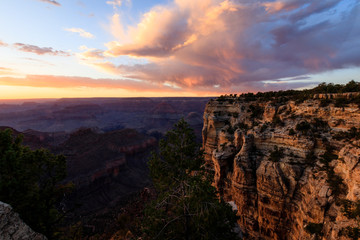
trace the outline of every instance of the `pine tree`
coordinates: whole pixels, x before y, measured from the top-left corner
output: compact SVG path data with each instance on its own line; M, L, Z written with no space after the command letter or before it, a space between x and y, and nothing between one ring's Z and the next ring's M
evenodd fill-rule
M234 231L237 218L235 213L230 206L221 199L218 198L215 188L211 185L212 177L202 166L203 162L203 153L195 140L195 135L193 131L186 122L182 119L165 135L165 139L161 140L159 153L154 153L149 162L150 173L156 190L158 194L157 199L145 210L145 220L143 224L145 235L150 239L228 239L238 239L237 235Z
M50 239L54 237L54 227L61 216L55 207L56 203L61 199L64 193L70 186L58 184L65 178L66 172L66 166L65 157L61 155L57 156L51 154L48 150L42 149L33 151L29 148L22 145L22 135L14 137L10 129L4 131L0 131L0 200L11 205L14 209L29 226L36 231L44 234Z

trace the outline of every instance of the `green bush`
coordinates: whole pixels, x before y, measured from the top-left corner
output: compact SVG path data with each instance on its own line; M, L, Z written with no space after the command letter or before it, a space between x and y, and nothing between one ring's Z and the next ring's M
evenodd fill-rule
M289 131L289 135L292 136L296 134L296 131L295 133L294 129L291 128Z
M273 127L280 126L285 126L285 123L276 115L275 115L272 120L272 125Z
M295 128L296 130L301 132L304 133L305 133L311 129L311 125L305 120L306 121L303 121L297 124Z
M357 240L360 239L360 228L356 227L352 227L348 226L349 227L343 228L341 229L339 235L341 236L345 236L353 240Z
M344 214L347 217L351 219L356 219L360 217L360 200L359 200L355 202L350 200L345 199L341 201L341 206L342 206L341 210Z
M270 154L269 160L273 162L278 162L282 159L284 155L283 153L283 149L281 147L280 149L276 146L275 146L273 151Z
M318 106L322 107L325 107L329 105L332 101L329 99L321 99L320 101L320 105Z
M196 142L196 137L194 132L182 118L175 126L173 130L167 132L164 139L160 141L159 151L153 154L149 162L150 175L157 193L157 198L146 208L142 226L143 231L145 235L145 239L207 239L238 239L237 234L233 231L236 224L237 217L231 206L218 197L216 189L212 186L213 176L207 172L203 166L204 161L202 152L200 146Z
M328 122L325 121L319 118L314 118L314 121L313 119L312 124L316 130L322 130L322 132L327 129L329 128Z
M312 234L316 234L318 236L323 236L322 230L323 228L323 223L314 223L310 222L310 224L309 222L305 228L305 231L312 235Z
M262 125L260 129L260 131L261 133L265 131L268 127L268 123L267 125L266 123Z
M360 139L360 129L356 128L357 127L352 127L346 132L342 131L337 133L333 136L336 140L345 140Z
M305 163L311 166L314 166L315 162L316 162L317 158L314 153L314 151L310 151L306 156L305 161Z
M258 119L262 117L264 112L264 108L258 105L251 104L249 107L249 109L251 112L250 118L251 117L253 119L258 118Z
M274 105L282 105L288 101L291 100L295 101L296 104L299 104L303 102L308 99L312 99L314 94L338 93L351 92L360 92L360 83L353 80L346 84L321 83L316 87L312 89L298 90L275 91L252 93L244 93L239 96L238 100L242 100L246 102L256 101L265 102L272 101ZM320 103L321 107L327 106L332 100L323 99ZM360 106L360 97L355 96L352 101L356 101ZM225 101L226 95L221 97L220 101ZM233 96L236 98L236 95Z
M333 167L327 166L327 181L331 190L332 190L332 194L336 197L337 197L343 194L345 195L347 191L347 188L343 181L343 180L339 175L335 174L334 169Z
M241 122L236 124L235 124L234 128L237 129L242 129L247 131L249 128L249 126L243 122Z
M349 103L348 100L342 97L339 97L335 99L335 103L334 106L336 107L343 108Z
M233 127L229 126L227 130L228 133L230 134L234 134L235 130Z
M34 151L29 148L22 145L22 136L13 137L11 129L7 129L4 131L0 131L0 200L11 205L14 209L29 226L36 231L44 234L50 239L54 238L55 230L55 224L64 216L57 210L56 206L62 198L65 192L72 188L71 184L65 185L61 183L66 175L66 164L65 157L61 155L56 156L44 149Z
M325 164L327 164L334 160L338 158L338 155L334 154L333 151L333 147L329 145L326 148L326 149L325 153L320 156L321 158L320 157L320 162L321 162Z

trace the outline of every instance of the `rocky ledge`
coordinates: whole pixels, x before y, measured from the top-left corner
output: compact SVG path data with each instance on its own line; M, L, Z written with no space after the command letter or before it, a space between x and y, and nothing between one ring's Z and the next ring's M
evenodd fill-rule
M40 234L35 232L21 220L18 214L14 212L10 205L6 204L7 203L0 202L0 239L5 240L46 240L47 238Z
M204 115L203 144L207 166L214 171L215 177L214 184L225 200L234 202L238 208L239 223L246 239L358 239L360 230L359 222L360 216L360 113L359 106L348 101L340 105L334 100L311 98L304 101L293 101L289 99L261 101L257 99L241 98L233 95L212 100L207 104Z

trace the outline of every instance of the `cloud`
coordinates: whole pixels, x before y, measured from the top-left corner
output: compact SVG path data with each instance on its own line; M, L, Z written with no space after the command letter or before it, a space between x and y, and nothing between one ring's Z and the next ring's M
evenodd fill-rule
M271 13L275 13L281 11L290 11L295 9L299 7L302 4L298 1L276 1L272 2L265 2L261 4L265 7L265 8L267 12Z
M60 6L62 5L58 2L54 0L38 0L40 1L51 4L55 6Z
M164 90L169 91L176 91L178 90L165 85L153 84L141 81L137 81L122 79L97 79L85 77L67 76L41 75L28 75L25 77L0 77L0 85L11 86L41 87L42 88L85 88L103 88L114 89L114 88L138 91L153 91L160 92Z
M34 53L38 55L44 55L46 54L56 56L71 56L71 54L67 52L59 50L55 50L51 47L40 47L33 45L21 43L14 43L13 46L17 48L19 50L25 52L29 52Z
M8 44L4 42L3 43L0 39L0 47L4 47L8 46Z
M104 50L101 50L93 48L89 48L85 46L81 46L80 49L81 50L85 51L84 52L76 54L81 60L95 60L104 59L105 57L103 51Z
M185 89L192 88L256 89L260 86L263 90L267 85L263 82L318 73L360 65L360 48L357 42L360 36L359 4L354 3L345 5L346 0L303 1L299 0L264 1L230 0L206 0L202 1L184 0L176 0L170 4L157 6L145 13L136 25L125 27L121 24L119 15L114 14L110 27L117 40L106 44L108 48L104 55L115 57L128 56L146 58L150 63L131 66L113 64L109 60L102 62L95 61L90 64L107 72L140 79L155 83L169 83ZM343 3L341 10L336 7ZM336 14L330 14L331 10Z
M13 69L4 67L0 67L0 76L5 75L14 75Z
M82 37L87 38L94 38L94 35L80 28L66 28L65 30L70 32L77 33Z
M121 6L123 3L123 2L127 2L125 3L130 4L131 2L131 0L114 0L110 1L106 1L106 4L111 5L112 5L115 10L116 8Z

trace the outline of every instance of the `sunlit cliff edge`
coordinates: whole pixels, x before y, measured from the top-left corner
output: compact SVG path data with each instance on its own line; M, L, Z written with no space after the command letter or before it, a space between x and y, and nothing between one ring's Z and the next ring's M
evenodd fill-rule
M209 102L204 112L203 145L207 165L215 174L214 184L226 201L233 201L238 209L239 223L246 239L357 239L359 234L360 186L360 124L359 93L311 94L304 98L292 97L290 91L288 96L271 96L271 94L258 96L252 94L223 96Z

